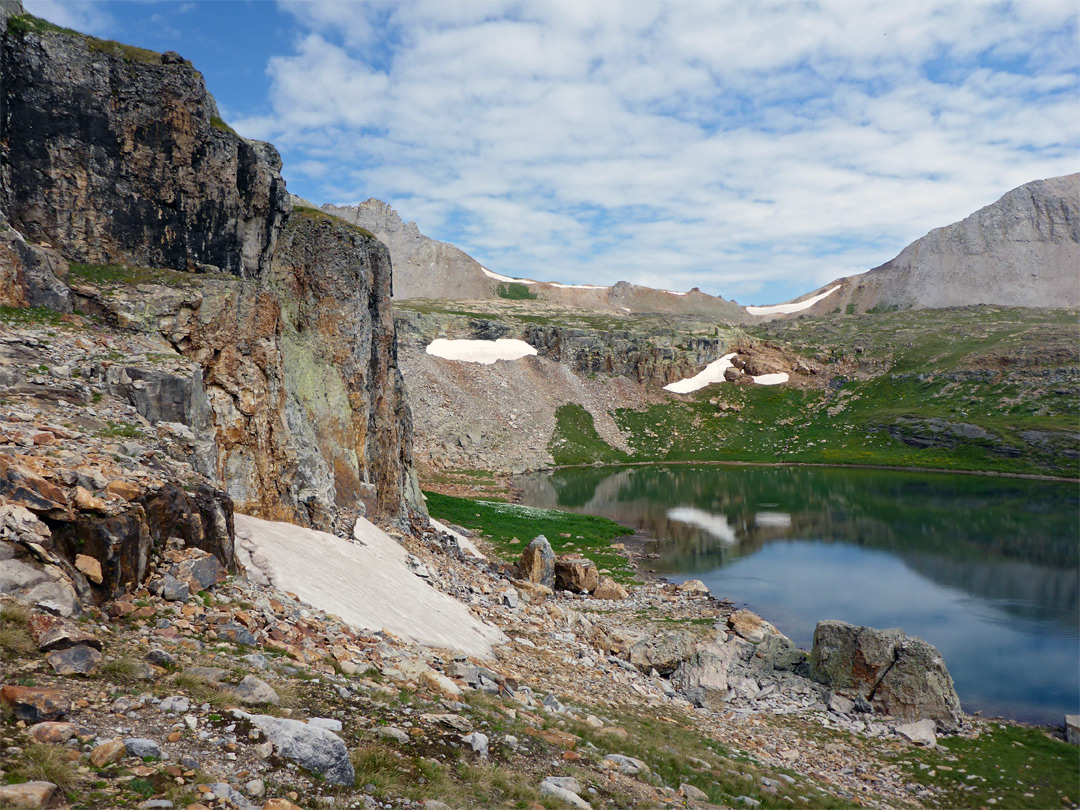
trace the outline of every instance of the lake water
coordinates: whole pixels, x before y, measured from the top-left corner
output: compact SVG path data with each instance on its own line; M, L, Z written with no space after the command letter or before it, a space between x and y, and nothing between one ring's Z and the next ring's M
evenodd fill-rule
M943 655L965 709L1036 723L1061 723L1063 714L1080 713L1080 489L1074 484L994 477L831 468L674 465L649 467L575 469L518 478L528 505L571 510L608 517L660 539L652 567L673 581L700 578L713 594L759 613L806 650L810 649L816 621L829 618L881 628L899 627L934 644Z

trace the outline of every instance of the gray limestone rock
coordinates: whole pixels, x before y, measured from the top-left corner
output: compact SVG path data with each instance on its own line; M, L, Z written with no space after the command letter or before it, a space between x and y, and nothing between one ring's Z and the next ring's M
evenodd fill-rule
M263 731L279 755L321 776L330 784L352 786L355 778L354 770L349 758L349 753L344 741L333 732L295 720L262 715L253 715L237 711L233 715L246 719Z
M126 738L124 742L125 749L129 755L141 758L146 758L161 759L164 754L159 744L152 740L144 738Z
M103 654L93 647L85 644L80 644L75 646L48 652L45 656L47 661L56 673L63 676L82 675L89 675L94 673L100 666Z
M685 661L681 663L671 677L671 684L695 705L715 710L722 710L729 688L729 671L738 654L734 644L723 644L713 643L699 649Z
M242 703L251 705L268 704L277 705L280 699L277 693L270 685L253 675L247 675L236 685L232 688Z
M538 535L526 546L518 565L521 578L553 589L555 585L555 555L547 538L542 535Z

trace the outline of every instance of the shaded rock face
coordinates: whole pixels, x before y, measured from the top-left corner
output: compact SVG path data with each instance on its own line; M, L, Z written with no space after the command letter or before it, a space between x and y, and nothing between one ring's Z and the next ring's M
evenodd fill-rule
M70 312L72 308L69 290L65 283L68 273L67 263L57 251L29 244L22 235L5 223L0 213L0 306L23 307L45 307L61 312Z
M387 204L374 198L353 206L323 205L320 210L369 231L388 248L393 261L393 294L395 299L428 298L461 299L494 297L498 282L484 274L479 263L469 255L453 245L432 239L421 233L414 222L403 223L397 212Z
M962 710L951 678L937 649L920 638L909 637L900 629L878 630L837 621L822 621L816 626L810 662L810 674L813 679L845 695L865 699L877 710L907 721L933 719L942 730L955 731L962 722Z
M6 30L0 62L0 141L0 203L10 223L30 240L55 245L70 259L91 263L119 263L194 271L200 263L248 278L267 268L280 226L289 208L277 150L268 145L245 140L225 129L199 72L184 63L165 63L153 52L115 46L74 33Z

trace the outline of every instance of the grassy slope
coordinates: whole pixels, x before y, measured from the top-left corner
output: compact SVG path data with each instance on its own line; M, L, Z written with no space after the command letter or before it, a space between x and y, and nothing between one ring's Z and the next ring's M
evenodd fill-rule
M757 327L756 337L784 344L801 354L849 372L850 380L837 377L829 388L710 386L690 398L641 411L619 410L615 419L631 438L632 461L739 460L904 466L1077 476L1078 462L1063 458L1061 450L1078 451L1080 388L1077 384L1078 330L1074 312L981 308L794 320ZM556 461L563 463L614 459L615 452L584 431L576 414L560 412ZM912 448L888 431L924 431L928 418L983 428L991 437L960 442L953 447ZM1032 430L1052 434L1053 450L1033 446L1019 435Z

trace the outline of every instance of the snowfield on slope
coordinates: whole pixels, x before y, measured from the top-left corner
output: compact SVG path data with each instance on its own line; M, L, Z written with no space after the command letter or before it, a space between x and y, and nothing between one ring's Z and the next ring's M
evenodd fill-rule
M731 360L735 357L735 353L730 353L707 365L703 370L693 377L684 379L664 386L664 389L675 393L691 393L714 383L721 383L725 381L724 372L733 365ZM781 372L751 377L755 384L766 385L775 385L784 383L789 380L789 375L785 372Z
M766 306L745 306L747 313L754 315L789 314L802 311L809 308L818 302L822 300L841 287L839 285L835 285L821 294L801 302Z
M527 356L537 355L537 350L526 342L518 339L477 340L436 338L426 348L426 353L443 359L489 365L501 360L517 360Z
M498 629L476 619L464 604L432 587L407 567L408 552L387 534L363 518L357 519L352 543L331 534L236 513L235 521L238 555L254 582L261 577L280 590L292 592L317 609L337 615L351 626L376 631L384 629L405 640L432 647L447 648L483 658L493 657L492 646L507 643L509 639Z

